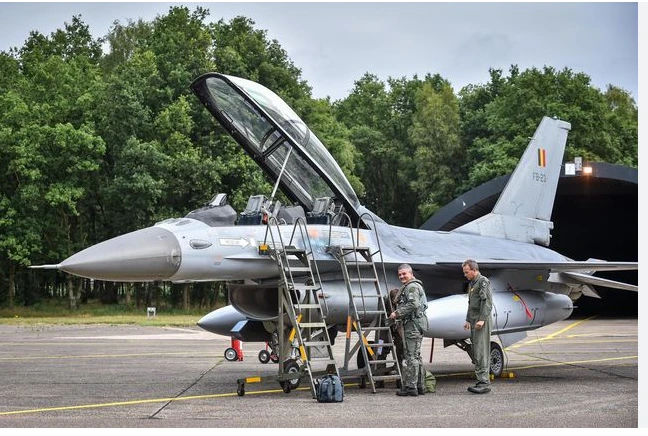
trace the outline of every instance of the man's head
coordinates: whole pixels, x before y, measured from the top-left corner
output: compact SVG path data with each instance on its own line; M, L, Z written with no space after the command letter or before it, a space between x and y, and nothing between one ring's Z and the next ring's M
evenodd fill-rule
M464 261L462 265L463 273L465 277L469 280L473 280L479 273L479 267L476 261L472 260L473 259L469 259L465 261Z
M399 266L398 271L398 276L400 281L404 284L412 280L413 278L413 272L411 266L407 264L403 264Z

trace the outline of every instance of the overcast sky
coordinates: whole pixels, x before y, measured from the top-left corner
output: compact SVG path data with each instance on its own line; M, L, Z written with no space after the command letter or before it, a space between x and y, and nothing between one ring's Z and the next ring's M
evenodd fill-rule
M266 30L269 38L277 40L313 89L313 96L319 98L330 96L333 100L344 98L363 74L369 71L384 80L388 77L423 77L426 73L439 74L450 81L456 92L464 85L486 83L489 79L488 68L501 68L507 75L510 65L517 64L521 70L548 65L560 70L566 67L590 76L594 86L604 90L609 83L628 90L638 103L638 8L637 3L440 3L429 2L409 3L267 3L214 2L210 3L181 2L45 3L0 2L0 51L22 46L32 29L47 35L71 21L72 15L79 15L96 37L106 35L116 19L123 24L139 18L150 21L158 15L167 13L171 5L187 5L192 11L198 4L210 10L210 20L229 19L239 15L251 18L259 29Z

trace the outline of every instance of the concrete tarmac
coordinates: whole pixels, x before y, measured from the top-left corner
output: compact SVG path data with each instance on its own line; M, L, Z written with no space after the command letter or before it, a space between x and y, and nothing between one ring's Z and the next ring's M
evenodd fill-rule
M638 319L569 319L529 333L528 337L505 351L507 362L505 374L512 373L512 377L494 379L490 394L476 395L468 392L466 388L474 383L473 367L466 353L454 346L444 348L441 341L428 339L422 343L425 368L431 370L437 377L437 393L416 397L397 397L395 383L373 392L368 388L362 390L354 380L346 381L344 403L320 404L312 398L307 381L287 395L277 383L277 364L261 364L257 357L264 343L245 343L243 361L230 362L224 359L223 352L230 344L229 338L210 334L198 328L172 328L100 325L50 326L20 326L0 325L0 428L324 428L534 428L539 427L638 428ZM237 379L261 375L262 382L246 384L244 397L237 395ZM343 363L345 340L341 332L334 347L339 363Z

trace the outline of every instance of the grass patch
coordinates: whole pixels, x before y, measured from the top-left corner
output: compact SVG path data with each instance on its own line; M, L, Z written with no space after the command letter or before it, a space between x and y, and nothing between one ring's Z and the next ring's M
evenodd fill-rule
M148 317L146 308L138 308L122 305L104 305L93 301L83 305L77 310L70 310L60 300L36 304L30 307L0 308L0 324L21 325L55 324L60 325L65 324L69 325L82 324L126 324L146 326L174 326L183 327L196 326L197 321L204 315L211 309L192 309L185 311L177 309L169 309L157 308L157 315Z
M77 316L55 317L21 317L17 315L13 317L0 316L0 324L17 325L68 325L91 324L128 325L155 326L165 326L194 327L201 316L177 315L159 315L155 317L148 318L144 315L100 316Z

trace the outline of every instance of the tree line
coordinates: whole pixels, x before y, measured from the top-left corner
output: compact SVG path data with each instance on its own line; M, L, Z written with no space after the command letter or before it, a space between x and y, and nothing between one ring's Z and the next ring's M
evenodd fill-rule
M546 66L522 71L513 64L507 72L491 68L489 81L454 90L449 80L438 74L382 79L368 72L357 80L348 96L335 101L313 98L309 84L281 46L245 16L210 23L208 9L175 6L151 21L115 22L106 36L95 39L79 15L48 36L32 31L23 46L0 52L0 274L0 306L33 305L47 298L68 299L72 309L93 298L105 303L125 302L139 307L153 303L183 310L193 306L208 309L224 303L224 287L219 283L187 285L106 283L80 279L56 271L28 270L29 265L56 263L88 246L171 217L183 216L206 203L215 193L226 192L234 209L242 211L250 195L272 191L272 186L253 162L225 133L188 89L191 80L212 70L257 81L281 96L302 118L329 149L349 179L363 204L392 224L416 228L441 207L473 187L512 171L542 116L555 116L572 123L565 159L581 156L587 161L601 161L638 167L638 107L629 92L611 84L603 92L594 86L586 73Z

